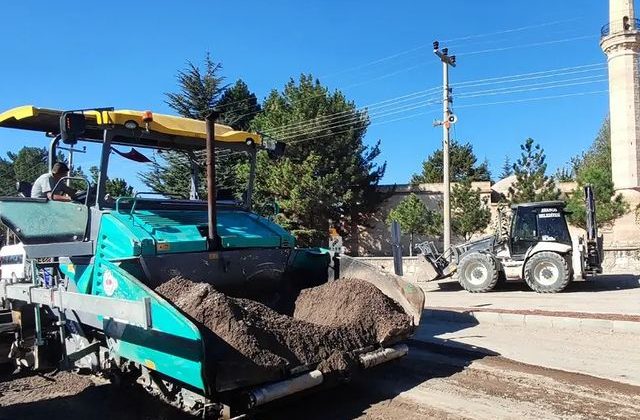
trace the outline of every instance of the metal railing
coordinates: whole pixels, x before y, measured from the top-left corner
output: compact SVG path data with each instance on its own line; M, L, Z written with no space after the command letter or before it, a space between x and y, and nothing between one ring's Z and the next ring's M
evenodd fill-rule
M601 29L601 37L605 37L613 34L622 33L630 31L636 31L640 26L640 19L626 19L618 21L613 22L614 26L614 31L611 30L611 22L604 25Z

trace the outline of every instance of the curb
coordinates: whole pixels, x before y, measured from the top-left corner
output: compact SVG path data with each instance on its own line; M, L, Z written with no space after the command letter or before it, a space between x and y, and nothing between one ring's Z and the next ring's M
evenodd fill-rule
M422 320L431 319L449 322L475 325L480 324L488 325L539 328L551 328L578 331L608 333L629 333L640 334L640 322L628 320L590 318L588 313L575 313L575 316L565 315L561 316L555 315L525 314L510 312L503 312L479 311L471 309L424 309Z

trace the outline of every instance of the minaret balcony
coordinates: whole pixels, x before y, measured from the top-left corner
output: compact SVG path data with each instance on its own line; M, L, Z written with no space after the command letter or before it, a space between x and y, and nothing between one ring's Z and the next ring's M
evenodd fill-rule
M640 28L640 19L635 19L624 18L623 20L608 23L601 27L601 37L603 38L612 35L637 32Z

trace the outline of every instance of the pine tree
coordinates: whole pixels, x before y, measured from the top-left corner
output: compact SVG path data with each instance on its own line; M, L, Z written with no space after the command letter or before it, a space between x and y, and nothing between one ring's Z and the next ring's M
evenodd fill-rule
M358 225L367 225L372 216L387 196L379 191L377 186L385 171L386 163L378 164L377 159L380 153L379 142L370 147L364 145L364 138L369 122L367 113L360 110L339 91L330 91L310 75L301 75L297 81L292 79L285 85L282 91L271 91L264 104L263 111L253 120L252 127L287 143L286 155L288 159L260 167L258 178L276 180L263 171L281 171L280 165L292 165L290 172L300 175L307 173L320 180L333 179L332 199L315 202L312 213L327 218L315 217L310 220L296 210L291 211L290 216L305 222L301 225L310 230L323 231L324 237L318 244L325 244L328 234L328 219L349 242L351 252L357 252ZM256 203L260 206L265 205L260 201L277 195L278 185L270 185L260 182L255 186L263 191L256 191ZM306 164L310 155L318 156L313 166ZM287 211L286 205L281 205L283 212ZM340 115L339 120L335 120L335 115ZM294 170L295 165L302 168Z
M220 75L222 64L213 60L207 52L203 68L187 61L187 68L178 72L177 79L179 88L178 92L166 93L166 103L180 115L187 118L203 120L209 111L215 108L222 113L217 122L221 124L229 124L238 129L243 130L248 129L251 121L260 110L256 96L250 92L246 84L239 79L231 88L224 84L224 77ZM154 159L151 170L139 175L142 181L155 192L188 198L190 193L192 165L188 156L176 151L165 151L160 158ZM241 162L247 159L245 155L235 155L231 158L216 159L216 171L218 188L230 189L237 192L246 188L246 184L242 185L236 182L235 167ZM195 159L198 182L198 196L206 199L205 166L205 156L201 152Z
M387 224L391 225L392 221L397 221L400 225L402 233L409 234L410 238L410 244L409 248L410 256L413 256L414 240L415 235L439 234L442 219L440 214L428 209L422 201L413 192L410 195L405 198L394 208L389 213L387 219Z
M8 152L8 156L12 163L16 181L23 181L32 183L41 175L48 172L48 151L46 148L32 147L23 147L16 153Z
M491 218L491 213L487 205L488 200L481 197L480 189L472 187L472 182L468 179L453 185L451 196L452 224L452 230L457 234L463 237L467 242L474 233L481 232L489 225Z
M165 103L183 117L200 120L204 120L208 112L216 106L225 91L226 87L223 83L225 78L219 74L222 69L222 64L218 62L214 62L209 53L205 53L204 68L202 71L197 65L188 60L186 69L178 72L177 78L180 91L176 93L165 93L167 99Z
M236 129L245 131L249 130L251 121L261 110L261 108L255 94L251 92L244 81L239 80L233 85L225 90L216 106L221 113L221 123L231 126Z
M106 183L106 193L114 198L121 197L131 197L134 195L134 191L133 187L128 184L123 178L107 178ZM99 168L96 166L91 166L89 170L91 177L91 183L97 184L99 176Z
M540 145L535 143L533 139L529 138L521 146L522 153L520 159L517 160L513 167L516 177L516 181L509 189L509 199L512 204L527 202L533 202L559 199L561 192L556 188L554 178L546 176L547 165L544 150Z
M472 181L490 181L490 173L486 159L482 164L477 164L477 158L470 143L461 144L453 140L450 145L450 178L451 182L459 182L465 179L469 179ZM413 185L424 183L441 183L443 180L443 154L442 149L438 149L429 156L423 163L422 172L419 174L414 174L411 181Z
M569 196L567 208L570 213L569 220L571 224L584 228L586 224L586 212L583 188L588 184L592 186L596 203L596 222L599 227L609 224L626 213L629 209L629 205L624 199L622 195L615 192L611 171L610 126L609 120L606 119L592 145L588 151L580 156L572 159L575 168L577 187Z
M502 168L502 171L500 175L500 179L504 179L512 175L513 175L513 165L508 155L506 155L505 158Z

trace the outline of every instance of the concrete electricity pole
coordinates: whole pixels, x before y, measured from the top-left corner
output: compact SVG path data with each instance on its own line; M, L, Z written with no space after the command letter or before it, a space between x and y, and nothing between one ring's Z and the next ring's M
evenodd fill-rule
M456 67L456 59L455 55L449 55L448 48L444 48L440 50L438 41L434 41L433 46L434 52L440 59L443 65L443 120L438 122L434 125L442 125L443 129L443 173L444 195L443 205L444 221L444 252L448 250L451 244L451 230L450 189L450 166L449 157L450 134L449 130L451 125L457 121L456 117L451 113L450 106L452 99L448 79L448 72L449 66Z

